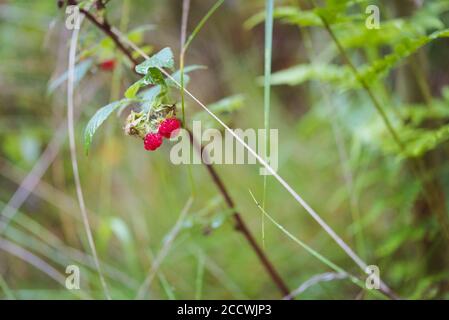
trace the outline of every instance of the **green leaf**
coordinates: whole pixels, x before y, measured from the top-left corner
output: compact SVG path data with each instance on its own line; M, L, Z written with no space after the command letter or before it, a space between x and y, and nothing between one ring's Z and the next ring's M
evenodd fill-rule
M167 86L162 73L158 69L154 68L150 68L145 76L141 79L136 82L127 89L125 93L125 97L129 99L131 99L135 98L140 88L149 85L159 85L165 87Z
M208 109L215 113L231 112L240 109L244 104L245 100L245 96L241 94L237 94L237 95L230 96L208 105Z
M356 88L360 88L360 82L347 66L341 66L330 64L301 64L272 74L271 85L300 85L306 81L315 80L328 82L343 89ZM359 71L360 79L370 84L388 75L388 73L402 61L430 42L440 38L449 37L449 29L437 31L427 36L422 36L412 39L405 38L394 47L393 52L371 63L371 64L358 67ZM262 78L258 78L259 85L262 83Z
M90 69L93 63L92 59L88 59L88 60L83 61L75 65L74 69L75 77L75 85L79 83L81 79L85 76ZM48 95L52 93L61 85L68 79L68 71L66 71L60 76L56 79L50 82L47 89Z
M241 108L245 105L245 95L239 94L224 98L216 102L212 103L208 105L208 109L214 113L220 116L221 120L227 123L232 119L232 112L237 110ZM210 118L210 115L204 111L202 111L195 114L194 119L199 120L203 123L205 128L216 128L216 122Z
M144 92L141 96L144 100L142 104L142 110L144 113L148 113L151 108L156 104L159 99L163 94L161 86L154 86Z
M310 80L315 80L338 83L352 76L349 68L345 66L341 66L329 64L303 64L295 66L276 72L272 74L271 83L273 85L289 85L293 86L298 85ZM258 77L258 83L263 85L263 77Z
M135 98L139 90L143 85L143 79L141 79L137 81L132 85L125 91L125 97L129 99Z
M115 110L120 107L126 104L126 105L132 102L134 100L126 99L113 102L97 110L97 111L94 115L90 120L87 125L84 132L84 146L86 154L88 154L88 151L92 142L93 137L96 131L102 124L111 114Z
M144 33L147 31L151 31L155 29L156 28L155 26L151 24L149 24L145 25L139 26L133 29L129 32L126 35L128 39L129 40L134 43L138 44L143 42Z
M142 63L137 65L135 69L137 73L145 75L147 74L150 68L163 68L174 69L174 57L171 49L167 47L163 49Z
M166 85L155 85L149 89L144 91L140 94L140 98L141 98L145 101L142 105L142 110L146 113L155 105L161 102L162 98L167 92L167 86L178 87L171 79L167 79ZM205 66L197 65L192 65L184 67L184 83L186 87L190 79L186 74L192 71L206 68ZM179 70L170 75L179 83L180 81L180 72Z
M303 11L296 7L291 7L288 6L284 7L279 7L274 9L273 14L273 18L281 20L283 22L290 24L294 24L302 26L322 26L322 23L319 17L315 12L311 11ZM265 10L254 15L245 21L244 26L247 29L251 29L264 21L266 15Z
M324 16L329 24L343 23L355 20L360 20L360 15L345 15L344 12L347 8L359 2L366 2L366 0L358 0L354 1L336 1L339 3L327 4L326 8L319 8L312 10L301 10L300 8L292 6L281 6L274 9L273 14L273 18L277 19L284 23L301 26L322 26L323 24L319 15ZM244 26L247 29L251 29L264 21L266 16L265 11L261 11L245 21Z
M150 68L148 71L148 72L143 79L144 86L145 85L159 85L166 86L166 83L164 77L162 73L159 69L154 68Z
M381 59L377 60L369 66L362 69L360 76L368 83L375 81L382 77L387 75L390 70L394 67L401 61L411 55L424 46L434 40L441 38L449 37L449 29L444 29L446 30L437 31L433 33L428 36L423 36L413 39L407 39L395 46L394 51Z
M186 74L190 72L201 69L207 69L207 67L202 65L189 65L191 66L186 66L184 69L184 86L185 86L189 83L190 79L190 77ZM176 82L180 83L181 81L181 75L180 70L175 71L171 76ZM179 87L170 79L167 79L167 85L177 88Z

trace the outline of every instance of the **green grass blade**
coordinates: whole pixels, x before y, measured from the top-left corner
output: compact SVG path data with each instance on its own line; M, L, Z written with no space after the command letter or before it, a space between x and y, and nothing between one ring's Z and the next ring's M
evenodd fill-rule
M302 241L297 238L286 229L269 215L256 199L250 189L249 192L254 201L263 214L270 221L288 237L304 249L313 256L333 270L338 273L346 274L351 281L362 289L366 289L365 284L358 278L345 271L344 269L338 266ZM384 297L380 292L376 291L368 290L368 291L379 297Z
M211 8L201 20L192 33L187 40L183 47L183 51L186 52L191 43L195 37L199 32L207 21L219 7L223 4L224 0L218 0Z
M265 158L268 159L269 141L270 115L270 109L271 105L270 101L271 85L271 74L272 52L273 19L274 0L266 0L266 8L265 31L265 38L264 61L264 118L265 140ZM266 200L267 178L265 174L264 178L263 191L263 196L262 207L265 208ZM263 246L265 249L265 217L266 216L262 215L262 238Z

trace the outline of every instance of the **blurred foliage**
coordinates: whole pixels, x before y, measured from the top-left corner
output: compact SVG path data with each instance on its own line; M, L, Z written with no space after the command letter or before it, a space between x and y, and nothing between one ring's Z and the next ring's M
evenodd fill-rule
M449 181L448 152L449 124L449 4L447 0L316 1L320 7L314 9L307 0L276 0L274 19L271 127L279 129L279 173L367 263L380 266L381 278L401 297L415 299L449 299L448 243L442 227L448 219ZM195 193L193 204L174 239L170 233L192 192L188 168L171 164L167 145L152 154L144 151L141 142L123 135L125 119L131 110L149 110L160 103L180 103L179 91L159 73L146 73L155 66L155 61L144 61L143 80L133 72L133 66L108 37L86 20L80 32L76 66L76 142L81 179L98 254L113 298L134 298L167 241L173 241L145 298L154 299L206 298L211 299L279 298L279 294L241 234L235 232L230 211L203 166L191 165ZM34 166L49 165L42 177L0 236L0 298L104 298L80 216L66 136L66 87L70 31L65 28L65 12L52 1L0 0L0 205L3 222L7 204ZM263 69L265 1L226 0L192 41L186 54L185 83L192 93L207 104L233 128L263 128ZM111 23L152 58L170 49L169 66L179 82L179 44L182 8L181 1L110 0L104 12ZM363 274L276 181L269 177L266 211L293 235L348 272L363 278ZM280 232L274 225L265 222L265 250L292 291L312 277L331 270ZM247 189L261 199L264 188L258 165L216 165L218 171L257 240L261 243L261 214ZM337 299L374 298L346 279L318 283L301 293L297 299ZM405 147L400 149L389 133L360 80L367 82ZM192 1L187 28L189 35L216 1ZM81 290L66 290L64 283L66 266L79 265L81 273ZM192 100L186 99L187 122L200 118L208 126L217 126ZM367 4L380 6L380 30L365 28ZM323 25L322 17L326 19L345 52L358 71L356 76ZM102 69L101 64L111 59L117 62L113 70ZM417 176L410 164L418 161L422 175ZM83 151L83 133L90 148L88 157ZM42 155L47 148L55 152L54 160ZM136 51L131 56L143 62Z

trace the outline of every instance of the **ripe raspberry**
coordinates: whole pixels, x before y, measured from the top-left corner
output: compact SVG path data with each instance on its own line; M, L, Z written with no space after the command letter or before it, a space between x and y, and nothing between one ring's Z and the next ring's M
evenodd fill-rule
M151 150L151 151L155 150L161 146L163 141L163 140L162 136L158 133L149 133L145 136L144 143L144 148L147 150Z
M174 118L169 118L164 120L160 125L158 131L159 134L166 138L170 138L171 134L176 130L180 128L181 124L181 123L178 119L173 117Z
M99 66L101 70L106 71L112 71L115 67L115 63L116 63L114 59L108 59L110 60L106 60L102 62L101 62Z

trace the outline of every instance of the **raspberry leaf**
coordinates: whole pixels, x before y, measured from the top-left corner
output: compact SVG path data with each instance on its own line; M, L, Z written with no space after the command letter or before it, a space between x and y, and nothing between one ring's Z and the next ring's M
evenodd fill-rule
M167 47L163 49L142 63L135 67L136 72L145 76L151 68L163 68L174 69L174 57L171 49Z
M97 110L97 111L94 115L89 121L85 129L84 134L84 148L87 155L89 150L93 137L96 131L109 116L113 112L118 108L124 105L127 105L134 100L128 99L123 99L118 101L113 102Z
M92 67L93 63L92 59L88 59L81 62L76 65L74 70L75 72L75 84L78 84L87 73L90 69ZM47 89L47 94L51 94L68 79L68 71L66 71L60 76L54 80L50 82Z
M140 88L149 85L159 85L164 88L167 86L165 80L161 71L156 68L150 68L145 76L141 79L136 82L132 85L126 90L125 95L126 98L131 99L135 98Z

